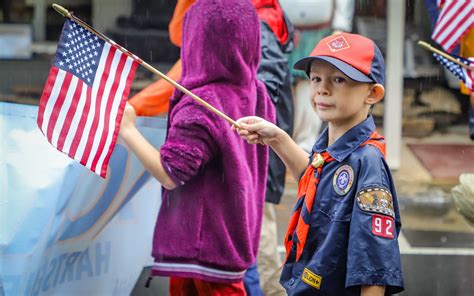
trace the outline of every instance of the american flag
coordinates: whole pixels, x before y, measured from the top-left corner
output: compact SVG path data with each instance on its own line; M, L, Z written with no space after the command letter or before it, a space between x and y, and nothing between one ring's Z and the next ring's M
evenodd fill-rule
M446 2L446 1L450 1L448 0L436 0L437 4L438 7L441 8L443 7Z
M136 57L131 57L118 49L116 45L104 41L69 18L65 23L61 34L55 57L41 97L37 122L39 127L50 143L60 151L66 154L102 177L106 177L108 163L116 142L125 104L136 69L138 65Z
M439 44L446 51L451 52L456 46L463 35L469 31L474 25L474 0L440 0L437 4L443 6L439 15L433 32L431 38Z
M466 87L470 89L472 93L474 90L473 86L474 74L474 58L465 59L455 55L450 55L455 59L471 68L471 70L467 69L456 63L455 63L440 55L433 52L433 55L437 61L461 80L462 80Z

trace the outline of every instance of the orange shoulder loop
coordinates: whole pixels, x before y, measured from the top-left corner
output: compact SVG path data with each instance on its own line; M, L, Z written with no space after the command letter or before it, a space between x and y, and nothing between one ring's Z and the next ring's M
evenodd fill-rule
M385 159L386 153L386 149L385 138L381 135L375 130L374 130L368 140L361 144L361 146L370 145L376 147L383 155Z
M173 44L181 48L182 43L182 39L183 21L185 15L191 5L195 3L196 0L178 0L171 20L169 24L169 29L170 39Z

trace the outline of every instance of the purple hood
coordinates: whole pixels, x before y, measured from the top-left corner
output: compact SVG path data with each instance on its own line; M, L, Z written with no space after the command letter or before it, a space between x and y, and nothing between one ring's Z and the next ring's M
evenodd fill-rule
M168 173L179 186L171 191L165 191L155 230L153 252L155 259L153 275L190 277L222 282L235 282L241 280L246 269L255 262L259 240L267 172L268 150L266 146L249 145L230 130L229 124L209 111L181 92L176 91L170 105L170 113L167 139L161 149L161 160ZM181 52L183 71L180 83L185 87L234 119L255 114L273 122L275 118L273 106L263 84L257 80L256 72L260 56L260 26L256 12L250 2L239 0L200 0L190 8L185 18L183 29L183 44Z

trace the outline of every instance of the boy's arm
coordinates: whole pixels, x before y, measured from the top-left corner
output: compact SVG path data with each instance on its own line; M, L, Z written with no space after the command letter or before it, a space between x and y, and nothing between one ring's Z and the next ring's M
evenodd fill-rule
M295 143L287 133L275 125L259 117L253 116L241 118L237 122L240 124L241 128L236 130L233 126L232 129L237 131L241 137L245 138L249 144L265 144L270 146L285 164L296 180L298 180L300 176L304 171L308 164L308 154Z
M148 142L138 130L135 125L135 112L132 106L127 103L125 109L119 134L132 151L133 151L144 166L161 184L165 189L171 190L177 187L175 183L166 172L161 162L161 156L159 151Z
M383 296L385 292L385 286L362 286L361 289L361 296Z
M279 128L278 134L275 138L267 141L265 141L275 152L285 164L291 173L295 180L299 180L302 174L308 165L308 154L294 142L290 136L285 132Z

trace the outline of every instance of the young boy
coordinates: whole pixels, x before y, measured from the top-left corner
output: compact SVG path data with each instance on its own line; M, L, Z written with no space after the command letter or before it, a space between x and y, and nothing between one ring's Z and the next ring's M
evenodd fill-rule
M170 295L246 295L242 279L247 268L256 262L266 183L268 158L268 148L263 146L249 146L228 128L228 123L180 91L175 91L171 101L166 141L158 151L145 140L134 125L135 114L132 106L127 106L119 134L148 170L165 188L154 234L153 251L155 262L152 268L152 275L170 276ZM260 56L260 26L258 16L250 1L234 0L199 0L189 8L183 23L182 75L179 83L234 119L252 114L275 121L275 110L262 82L256 79Z
M385 139L376 132L373 118L369 113L370 107L384 97L384 61L380 51L373 41L360 35L343 33L324 38L316 46L310 56L302 59L295 64L295 68L306 72L311 81L311 105L321 120L328 123L328 127L314 145L308 161L308 156L289 136L276 126L258 117L245 117L238 120L242 128L237 132L250 143L267 144L281 157L293 175L299 180L298 197L294 211L289 223L285 241L287 255L280 281L289 295L380 295L397 293L403 290L403 280L397 239L401 225L395 189L389 168L385 161Z

